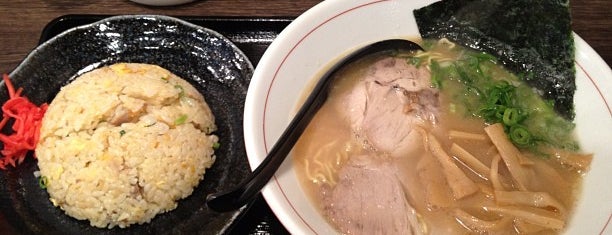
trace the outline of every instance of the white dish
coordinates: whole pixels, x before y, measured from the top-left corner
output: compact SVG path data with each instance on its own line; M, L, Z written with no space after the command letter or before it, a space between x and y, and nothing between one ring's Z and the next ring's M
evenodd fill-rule
M420 38L412 10L431 4L433 0L410 1L376 0L356 0L354 1L324 1L306 12L289 25L277 38L265 53L256 69L249 87L246 103L244 125L246 147L250 164L253 169L263 160L294 114L303 91L322 70L336 59L354 49L372 42L392 38ZM575 212L566 231L567 234L601 234L612 233L611 223L612 211L612 188L607 180L612 170L612 143L612 72L608 66L594 50L575 33L577 93L575 97L577 133L585 151L595 153L591 169L585 177L582 193ZM274 177L263 190L263 195L274 212L288 230L294 234L330 234L337 233L315 209L303 191L292 169L293 163L289 156Z

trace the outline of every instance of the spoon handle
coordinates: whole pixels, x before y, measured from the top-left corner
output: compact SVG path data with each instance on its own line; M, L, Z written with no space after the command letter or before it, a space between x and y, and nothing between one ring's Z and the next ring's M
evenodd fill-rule
M332 79L325 79L318 83L301 108L274 145L267 156L253 172L250 176L231 191L212 194L207 196L207 204L210 209L221 212L234 210L239 208L248 203L267 183L275 173L291 150L310 122L327 98L328 94L328 87Z

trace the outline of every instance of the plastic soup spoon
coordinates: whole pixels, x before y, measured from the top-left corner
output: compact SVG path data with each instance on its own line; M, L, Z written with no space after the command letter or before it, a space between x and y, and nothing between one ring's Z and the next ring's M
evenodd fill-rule
M410 51L423 50L419 45L411 41L402 39L392 39L377 42L366 46L350 54L342 59L324 74L318 82L299 111L279 138L266 157L256 169L252 172L248 178L232 189L228 191L211 194L207 196L207 203L208 207L216 211L222 212L234 210L238 209L252 200L267 183L277 170L306 128L316 113L327 99L331 85L338 70L346 65L351 63L365 56L386 51Z

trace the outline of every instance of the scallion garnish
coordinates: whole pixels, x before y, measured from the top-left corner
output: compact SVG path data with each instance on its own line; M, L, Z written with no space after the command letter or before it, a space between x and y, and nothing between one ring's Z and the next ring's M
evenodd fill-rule
M183 98L185 96L185 92L183 87L180 85L175 85L174 87L179 90L179 98Z
M431 74L431 83L433 87L438 88L442 88L442 77L440 73L436 72L435 72ZM440 71L441 69L439 64L434 60L432 60L430 65L430 69L433 71Z
M47 188L48 182L48 178L45 176L41 176L38 180L39 186L40 188L45 189Z
M503 123L504 124L508 126L512 126L518 123L519 119L519 114L518 109L514 108L506 108L504 111L502 119Z
M408 59L409 63L417 67L418 69L423 61L423 59L419 57L413 56Z
M451 62L443 60L443 64L436 61L434 57L421 56L421 63L430 67L432 86L438 88L456 103L468 114L483 118L487 124L502 123L509 139L517 145L523 148L528 148L535 151L543 144L571 150L577 148L577 144L571 134L574 127L571 120L565 120L555 112L553 103L543 99L528 85L522 82L534 80L534 74L530 72L519 75L519 78L503 70L503 66L497 62L494 56L484 53L464 50ZM432 51L439 49L447 49L454 56L453 48L439 48L443 45L432 39L422 44ZM414 64L420 61L408 58L408 63ZM456 109L450 108L451 112Z
M185 114L183 114L176 119L175 120L174 124L176 125L180 125L185 123L187 119L188 116Z
M532 145L533 141L533 139L530 133L525 127L519 125L515 125L510 127L510 131L509 134L511 141L518 145L518 146L525 147Z

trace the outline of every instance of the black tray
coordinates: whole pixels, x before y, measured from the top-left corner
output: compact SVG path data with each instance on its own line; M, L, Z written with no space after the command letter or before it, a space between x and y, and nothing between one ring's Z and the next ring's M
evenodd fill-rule
M185 20L194 24L214 30L225 36L237 45L246 55L255 66L258 63L265 50L276 37L292 20L292 18L247 18L225 17L181 17L176 17ZM229 230L229 234L289 234L273 213L261 195L260 193L255 200L242 216L236 220ZM109 17L109 15L66 15L55 19L48 23L42 31L39 43L42 43L68 29L78 26L95 22L104 18Z
M174 16L197 25L205 27L216 31L228 38L238 46L246 55L251 61L254 66L258 63L265 50L276 37L293 19L288 17L274 18L248 18L226 17L197 17L189 16L185 17L179 16ZM48 23L43 30L39 40L39 44L68 29L79 26L95 22L108 17L112 15L66 15L57 18Z

